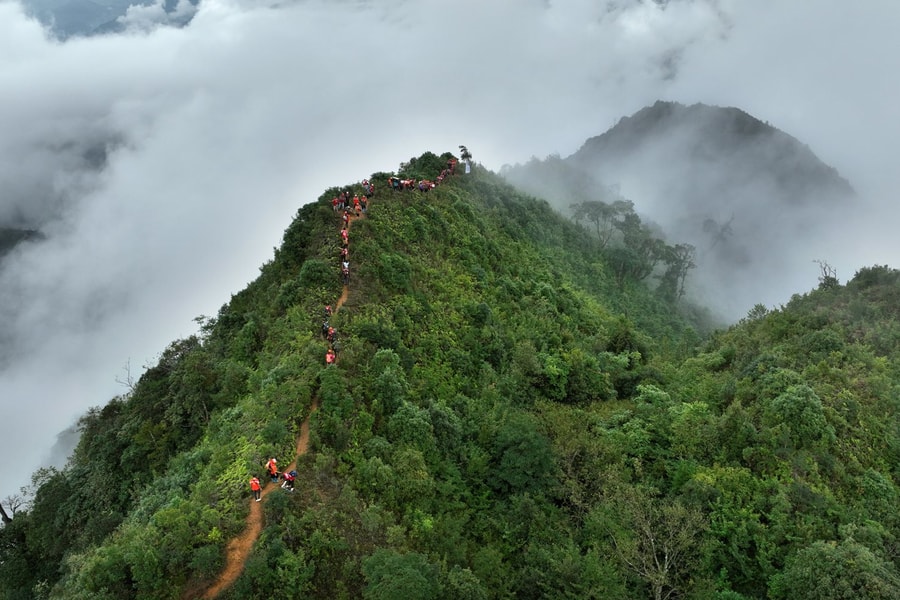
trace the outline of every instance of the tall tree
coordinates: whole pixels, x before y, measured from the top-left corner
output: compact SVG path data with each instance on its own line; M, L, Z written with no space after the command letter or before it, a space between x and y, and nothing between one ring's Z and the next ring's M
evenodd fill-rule
M575 217L577 222L584 218L594 225L595 231L602 248L607 246L616 230L620 228L626 216L633 212L633 202L626 200L617 200L611 203L600 201L587 201L575 204L570 207Z
M709 526L700 512L680 502L653 497L650 491L628 487L619 489L611 495L605 508L593 515L604 532L617 561L649 587L653 600L667 600L688 592L700 567L703 537Z
M684 295L686 278L690 270L696 266L695 259L695 247L690 244L677 244L676 246L664 246L662 260L666 265L666 269L660 280L660 291L663 297L673 301L679 299Z

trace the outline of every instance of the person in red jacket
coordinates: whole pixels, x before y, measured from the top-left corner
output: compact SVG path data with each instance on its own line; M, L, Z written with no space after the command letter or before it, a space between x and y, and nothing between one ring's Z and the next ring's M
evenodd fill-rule
M273 456L266 464L266 469L273 483L277 483L279 478L277 463L276 459Z
M284 481L280 487L284 489L288 489L292 493L294 490L294 484L297 473L294 469L293 471L286 472L281 475Z
M254 475L250 480L250 487L253 494L256 502L259 502L261 499L261 487L259 479Z
M329 348L326 353L326 365L330 365L334 364L336 357L334 350L331 348Z

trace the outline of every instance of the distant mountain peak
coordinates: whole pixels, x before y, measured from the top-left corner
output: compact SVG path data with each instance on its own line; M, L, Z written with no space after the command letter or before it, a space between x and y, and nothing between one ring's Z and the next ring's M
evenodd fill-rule
M679 161L686 158L702 162L727 164L728 168L746 172L747 178L764 172L791 197L800 198L815 194L831 197L850 196L854 193L850 183L818 158L809 147L790 135L738 108L713 106L700 103L690 105L660 100L619 121L615 126L601 135L589 138L569 160L584 166L590 163L632 161L636 155L646 153L648 148L668 144L670 153L677 153ZM666 159L664 153L657 158Z
M659 101L619 120L617 124L603 134L589 138L578 151L566 158L552 157L505 171L506 178L524 190L546 199L564 212L571 212L571 206L586 201L612 202L617 199L630 200L641 217L657 226L669 240L693 245L697 250L693 296L733 318L746 313L748 297L772 303L809 271L810 260L834 253L830 241L853 214L855 194L849 182L832 167L821 161L805 143L738 108Z

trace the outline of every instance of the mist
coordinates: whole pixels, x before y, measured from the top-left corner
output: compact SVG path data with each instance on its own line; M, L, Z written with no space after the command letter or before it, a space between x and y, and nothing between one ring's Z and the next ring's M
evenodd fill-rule
M124 33L57 41L16 2L0 6L0 227L37 229L43 236L20 244L0 260L0 443L2 496L17 491L36 467L62 463L66 449L49 454L56 440L84 411L128 390L116 380L138 376L171 341L196 333L195 316L211 315L256 276L298 208L330 186L358 181L428 150L441 153L464 143L487 169L554 153L569 154L625 116L661 98L739 107L800 139L845 176L858 192L860 225L848 229L840 255L823 255L845 280L858 266L892 262L897 248L889 231L897 173L891 162L899 127L892 102L899 54L893 30L900 5L883 1L856 6L829 0L804 7L708 0L638 1L463 1L451 4L430 0L254 2L215 0L201 2L188 25L175 28L154 8L130 10L120 22ZM778 283L773 303L815 286L815 270L807 277ZM760 280L758 298L771 284Z
M745 315L755 304L778 305L795 292L807 291L828 266L826 257L841 256L848 240L843 234L858 212L856 194L848 182L834 169L821 162L803 143L737 109L697 104L690 106L669 102L659 102L625 118L604 135L589 139L575 154L563 161L567 169L574 169L581 187L588 180L591 187L571 193L550 192L562 212L572 214L571 199L586 194L589 201L611 196L631 200L645 223L670 244L688 243L694 247L694 267L686 283L686 299L709 309L720 322L733 323ZM546 187L548 178L539 172L546 168L539 164L510 170L507 177L524 185ZM556 186L569 184L572 177L564 177ZM798 282L812 282L807 288L798 289Z

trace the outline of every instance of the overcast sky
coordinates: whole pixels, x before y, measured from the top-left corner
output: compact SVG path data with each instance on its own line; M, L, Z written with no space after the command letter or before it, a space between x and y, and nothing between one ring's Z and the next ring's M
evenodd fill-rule
M47 240L21 247L0 264L0 498L17 490L36 467L47 464L54 438L88 408L121 393L126 363L136 378L171 341L196 332L195 316L212 314L257 275L299 206L315 199L328 186L354 182L428 150L441 153L465 144L488 169L554 153L569 156L587 139L658 99L736 106L800 139L858 189L864 220L830 261L843 282L861 265L896 264L893 197L900 175L897 165L900 1L671 0L664 5L639 0L477 0L281 1L203 0L191 24L182 30L153 24L166 19L160 10L134 10L127 16L128 34L55 42L13 2L0 2L0 226L41 228ZM815 269L782 299L815 286Z

